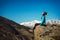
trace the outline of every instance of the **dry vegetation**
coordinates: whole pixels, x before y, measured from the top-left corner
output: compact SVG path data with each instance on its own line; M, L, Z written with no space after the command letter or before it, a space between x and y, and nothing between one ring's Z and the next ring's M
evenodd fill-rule
M0 16L0 40L32 40L33 36L33 34L29 32L29 28L26 27L17 23L13 21Z

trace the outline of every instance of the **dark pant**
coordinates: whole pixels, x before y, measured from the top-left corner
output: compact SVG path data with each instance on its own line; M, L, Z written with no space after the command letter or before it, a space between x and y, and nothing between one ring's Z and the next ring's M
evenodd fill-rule
M33 31L36 27L37 26L39 25L47 27L46 26L45 24L36 23L33 29Z

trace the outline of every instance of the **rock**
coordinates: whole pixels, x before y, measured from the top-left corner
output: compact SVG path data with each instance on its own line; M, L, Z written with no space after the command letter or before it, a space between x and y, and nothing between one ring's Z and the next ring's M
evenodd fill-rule
M60 26L56 25L58 26L55 25L51 26L45 26L47 27L43 26L37 25L35 29L34 30L34 40L60 40Z

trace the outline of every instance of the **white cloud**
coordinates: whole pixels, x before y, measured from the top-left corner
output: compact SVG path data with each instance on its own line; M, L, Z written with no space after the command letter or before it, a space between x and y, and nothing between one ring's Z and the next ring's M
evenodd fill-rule
M36 20L35 20L31 22L24 22L19 24L22 25L23 25L30 28L33 28L36 23L40 23L40 21Z
M32 29L33 29L36 23L41 23L41 21L35 20L30 22L24 22L19 24L22 25L23 25ZM51 24L60 24L60 20L54 20L56 19L52 20L47 20L46 23L49 22Z

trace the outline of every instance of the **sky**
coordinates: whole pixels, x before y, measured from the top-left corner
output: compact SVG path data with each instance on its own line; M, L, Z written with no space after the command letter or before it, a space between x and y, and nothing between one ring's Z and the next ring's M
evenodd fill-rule
M60 0L0 0L0 16L2 16L14 21L18 23L31 21L35 20L39 20L40 22L41 18L42 12L47 12L48 14L46 17L47 20L56 19L60 19Z

